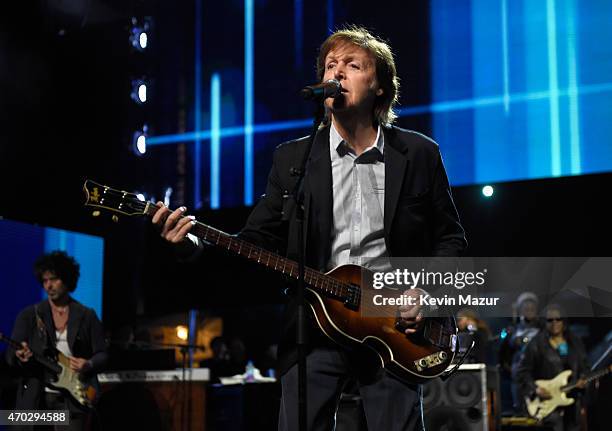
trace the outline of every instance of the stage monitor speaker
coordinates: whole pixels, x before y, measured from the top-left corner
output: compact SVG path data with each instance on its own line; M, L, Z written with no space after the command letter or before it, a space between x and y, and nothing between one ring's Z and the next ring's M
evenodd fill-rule
M485 364L468 364L463 365L445 381L436 379L424 385L423 390L424 417L427 431L489 431L489 425L487 399L486 368Z

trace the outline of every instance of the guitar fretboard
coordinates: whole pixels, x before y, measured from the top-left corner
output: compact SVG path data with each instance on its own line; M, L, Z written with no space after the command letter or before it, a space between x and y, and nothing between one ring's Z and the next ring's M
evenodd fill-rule
M590 374L583 379L587 383L600 378L609 373L612 369L612 365L609 366L601 369ZM562 391L566 392L570 391L576 387L576 384L573 384L562 387Z
M200 222L196 222L190 232L207 243L229 251L294 279L299 279L299 266L297 262L262 248L242 239L224 232ZM321 293L339 300L359 304L360 292L357 286L344 283L313 269L306 267L304 275L305 283L315 290ZM152 217L157 211L158 207L150 203L144 204L143 212Z

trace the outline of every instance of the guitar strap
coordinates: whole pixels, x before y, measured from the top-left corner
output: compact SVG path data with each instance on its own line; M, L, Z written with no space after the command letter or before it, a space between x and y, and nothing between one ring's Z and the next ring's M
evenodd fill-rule
M45 348L47 349L51 348L50 343L51 338L46 325L40 315L39 310L38 304L35 304L35 313L37 329L38 329L40 337L43 339ZM54 348L50 350L55 350Z

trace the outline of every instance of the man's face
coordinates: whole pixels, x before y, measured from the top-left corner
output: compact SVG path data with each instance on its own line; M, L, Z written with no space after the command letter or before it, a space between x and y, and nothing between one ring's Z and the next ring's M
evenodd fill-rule
M521 305L520 311L520 315L524 317L525 319L529 320L533 320L537 315L537 306L535 302L530 300L525 300Z
M68 293L68 289L62 280L56 276L56 274L50 271L45 271L42 276L42 284L44 289L48 295L51 300L56 301L61 299L65 297Z
M382 95L383 91L378 84L376 73L375 61L372 55L364 49L349 43L343 43L330 50L325 59L325 70L323 81L336 79L341 83L343 90L342 94L335 98L329 98L325 100L325 105L333 113L347 112L371 115L373 111L374 102L377 96Z
M559 335L563 332L564 326L563 319L562 321L560 311L553 309L547 311L546 316L546 326L550 334L554 336Z

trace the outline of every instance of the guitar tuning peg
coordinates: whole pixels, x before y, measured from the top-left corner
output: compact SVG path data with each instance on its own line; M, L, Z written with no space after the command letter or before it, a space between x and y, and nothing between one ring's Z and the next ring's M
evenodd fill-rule
M98 210L96 210L92 212L92 216L95 217L101 216L100 215L100 211Z
M117 215L113 215L112 217L112 221L116 223L119 221L119 217Z

